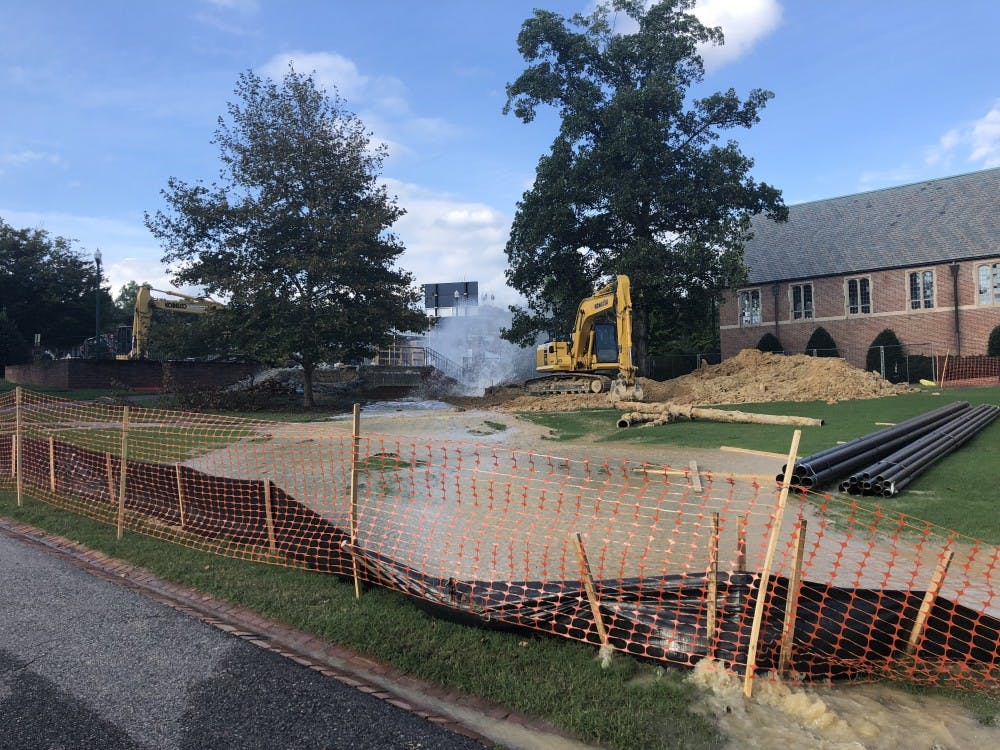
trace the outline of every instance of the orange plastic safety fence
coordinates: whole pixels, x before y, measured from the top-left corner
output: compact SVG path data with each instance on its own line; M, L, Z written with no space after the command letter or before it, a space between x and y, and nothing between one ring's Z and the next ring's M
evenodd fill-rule
M318 570L402 591L441 615L519 627L602 645L648 659L687 666L709 656L742 674L752 653L756 672L780 669L810 679L897 677L966 687L997 686L1000 663L1000 604L997 585L1000 549L886 510L826 495L793 493L781 519L775 478L752 480L618 461L558 457L497 445L353 434L350 420L294 424L68 401L22 391L0 396L0 481L10 488L18 479L33 498L136 532L221 555ZM779 529L773 568L765 582L760 574L771 534ZM763 618L754 628L755 603L764 597Z
M1000 356L972 355L963 356L947 355L938 357L940 374L939 378L941 387L992 386L1000 385Z

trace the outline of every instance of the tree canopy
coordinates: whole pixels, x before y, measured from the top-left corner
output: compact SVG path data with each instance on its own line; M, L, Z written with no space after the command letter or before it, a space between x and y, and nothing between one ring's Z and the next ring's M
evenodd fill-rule
M753 127L772 93L755 88L742 100L733 89L693 98L689 89L703 80L704 70L697 45L724 43L721 30L706 28L689 12L694 0L662 0L646 8L642 0L615 0L590 14L567 18L539 9L523 24L516 43L528 66L508 87L505 111L530 124L542 105L558 110L560 125L549 152L539 159L534 184L519 201L507 247L509 283L529 300L527 308L515 308L513 323L504 335L520 344L532 344L539 332L559 333L571 325L577 303L611 274L629 274L632 284L638 362L645 361L647 341L661 351L703 346L715 338L715 307L722 289L740 282L745 274L741 254L752 214L765 213L780 221L788 215L778 190L751 177L752 162L734 141L719 142L723 130ZM618 34L613 24L627 17L638 27Z
M39 229L15 229L0 219L0 309L6 310L7 328L18 331L25 341L31 342L38 333L45 348L66 349L80 345L95 333L96 305L100 305L102 328L113 321L114 309L108 289L98 281L95 263L74 249L70 240L54 237Z
M394 265L404 248L390 228L404 212L378 180L386 148L372 145L368 131L335 92L330 96L318 89L311 75L300 74L291 68L280 83L246 72L240 76L235 91L237 102L227 104L228 117L220 117L213 142L219 147L221 162L220 182L207 185L170 178L163 193L168 208L146 216L146 224L165 247L164 261L172 266L177 282L203 286L210 295L227 298L229 309L224 312L233 338L246 351L268 362L295 361L304 367L306 404L312 404L312 374L321 361L349 361L369 354L396 330L423 330L427 317L415 306L419 297L411 275Z

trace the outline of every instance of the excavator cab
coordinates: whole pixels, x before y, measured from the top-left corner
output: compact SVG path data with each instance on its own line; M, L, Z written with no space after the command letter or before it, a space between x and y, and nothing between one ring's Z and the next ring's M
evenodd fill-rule
M599 323L594 325L594 347L593 352L597 363L617 364L619 360L619 351L616 331L616 327L614 323Z

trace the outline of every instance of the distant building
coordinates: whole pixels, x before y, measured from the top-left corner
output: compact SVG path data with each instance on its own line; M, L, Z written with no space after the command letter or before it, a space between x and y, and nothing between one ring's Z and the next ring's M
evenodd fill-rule
M843 357L862 366L868 346L881 331L891 328L903 344L938 354L968 355L985 354L990 332L1000 324L1000 168L963 175L791 206L787 223L779 224L760 216L753 218L753 237L744 249L749 274L746 286L727 291L720 313L720 334L723 359L758 344L765 334L774 333L787 353L802 353L818 325L830 332Z

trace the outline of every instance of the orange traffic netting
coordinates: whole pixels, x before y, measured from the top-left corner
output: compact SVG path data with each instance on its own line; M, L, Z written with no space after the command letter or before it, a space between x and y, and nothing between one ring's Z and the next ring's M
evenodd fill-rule
M940 358L940 386L945 387L984 386L994 386L1000 383L1000 357L984 355L956 356L950 354Z
M668 663L690 665L709 656L742 675L774 670L808 679L870 679L888 675L965 687L996 687L1000 673L999 549L899 514L827 495L797 491L785 503L774 477L753 479L702 474L624 461L589 461L464 442L423 440L361 434L351 421L292 424L93 403L75 403L21 390L0 396L0 485L60 507L135 532L221 555L322 571L403 592L444 615L541 631Z

